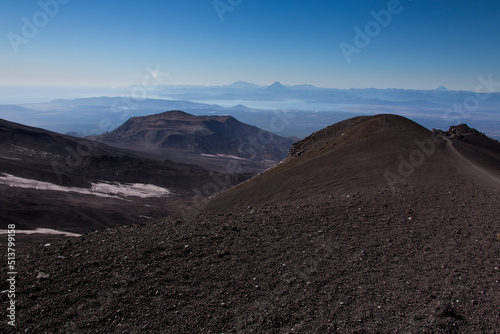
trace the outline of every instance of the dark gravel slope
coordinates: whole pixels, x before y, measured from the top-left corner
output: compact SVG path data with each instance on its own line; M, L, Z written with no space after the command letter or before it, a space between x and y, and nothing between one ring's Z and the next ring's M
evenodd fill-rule
M15 223L18 230L29 230L37 228L49 228L80 233L162 218L193 203L193 199L207 194L202 192L205 184L217 181L218 188L224 189L248 179L252 174L232 174L213 172L196 165L188 165L154 157L148 158L137 152L111 147L107 145L10 122L0 119L0 177L11 175L20 178L45 182L60 186L86 188L90 190L93 183L129 184L134 183L149 184L168 189L172 195L162 198L151 197L147 198L121 196L120 198L106 198L66 191L39 190L35 188L24 188L13 186L5 182L0 183L0 229L6 229L8 224ZM18 246L30 244L33 237L19 236ZM3 238L0 242L0 249L4 249L7 240Z
M483 180L443 141L436 144L433 152L408 175L400 175L400 156L407 160L419 148L415 141L432 137L430 132L396 116L376 116L359 123L359 140L348 138L341 148L311 149L235 189L231 190L188 212L154 223L107 230L47 246L40 246L18 253L17 332L40 333L385 333L497 333L500 326L500 257L499 188ZM403 179L392 187L385 178L387 170ZM4 270L0 278L5 291L6 279ZM0 330L10 332L5 319ZM6 309L6 294L2 294L2 308ZM327 143L336 143L339 139L334 136ZM370 135L368 131L372 126L377 130ZM350 124L344 130L354 130Z

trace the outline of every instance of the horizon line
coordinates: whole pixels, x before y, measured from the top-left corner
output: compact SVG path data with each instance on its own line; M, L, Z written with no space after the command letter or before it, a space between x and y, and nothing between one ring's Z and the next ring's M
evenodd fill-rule
M237 83L244 83L257 86L260 88L270 87L274 84L278 83L286 87L309 86L321 89L344 90L393 90L420 91L465 92L469 92L478 93L471 90L463 89L450 89L444 85L432 89L416 88L405 88L387 87L383 88L371 87L352 87L348 88L328 87L318 86L306 83L296 84L284 84L279 81L274 81L273 83L266 85L262 85L240 80L241 81L236 81L229 84L217 84L195 83L177 83L153 85L134 84L126 85L91 85L87 84L81 85L53 84L5 84L0 83L0 87L21 88L62 88L67 89L76 88L97 89L95 88L116 89L124 89L141 86L146 87L202 87L206 88L217 87L224 87L231 86ZM496 91L495 92L479 93L477 94L483 94L500 93L500 92Z

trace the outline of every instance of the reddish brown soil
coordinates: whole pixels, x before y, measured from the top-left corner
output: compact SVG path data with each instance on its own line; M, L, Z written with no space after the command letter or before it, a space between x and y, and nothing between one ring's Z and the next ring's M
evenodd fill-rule
M472 159L474 154L460 156L443 140L436 144L434 152L409 175L390 187L384 176L387 171L397 174L401 156L406 160L418 148L414 141L431 138L430 132L404 119L394 116L376 116L338 125L336 130L350 134L345 141L329 134L302 141L299 156L293 149L290 158L279 166L182 214L158 222L106 230L46 246L39 246L18 253L17 310L17 332L38 333L410 333L497 333L500 326L500 256L499 187L471 165L471 161L496 176L494 165L485 163L489 159ZM4 319L0 328L4 332L13 332ZM5 274L3 270L0 277L3 291L7 287ZM453 145L470 145L451 138ZM6 296L2 293L2 309L6 309ZM37 278L40 272L48 274L48 279Z

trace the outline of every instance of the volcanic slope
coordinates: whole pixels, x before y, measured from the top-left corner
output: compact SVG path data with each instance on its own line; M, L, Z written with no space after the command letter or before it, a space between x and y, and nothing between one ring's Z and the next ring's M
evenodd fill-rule
M479 168L490 171L495 175L500 174L500 143L476 132L476 136L467 140L457 135L453 126L448 132L438 131L431 131L403 117L392 115L379 115L374 117L362 116L342 121L317 132L293 145L286 159L279 165L266 173L257 176L203 205L216 210L241 205L263 204L272 201L295 200L323 194L346 194L359 191L389 189L394 193L403 193L407 190L419 186L459 184L460 179L466 182L484 179L485 175L479 175L475 171ZM469 128L468 135L472 136L473 131Z
M241 122L230 116L195 116L178 110L174 110L158 114L132 118L112 132L88 138L114 146L155 153L171 160L180 162L197 164L209 169L224 172L235 170L249 172L260 172L272 166L284 158L293 142L292 139L279 136L272 133Z
M250 175L228 175L209 171L198 166L182 164L154 157L148 159L134 152L108 146L103 144L6 121L0 119L0 229L6 229L8 224L15 224L18 230L33 230L37 228L48 228L78 233L82 233L105 228L132 224L164 217L193 203L192 198L199 195L196 191L215 179L222 180L218 185L228 187L246 179ZM32 239L34 235L19 235L19 241ZM7 239L0 241L0 245L5 245Z
M334 333L390 333L495 333L500 327L500 259L499 186L484 177L477 167L496 177L495 142L488 142L489 147L438 131L432 132L402 117L391 115L353 118L326 128L295 144L284 162L254 178L174 217L153 223L92 233L47 247L39 246L17 255L17 326L30 332L79 333L123 332L136 333ZM2 271L0 280L7 290L6 274ZM475 154L457 154L467 149Z

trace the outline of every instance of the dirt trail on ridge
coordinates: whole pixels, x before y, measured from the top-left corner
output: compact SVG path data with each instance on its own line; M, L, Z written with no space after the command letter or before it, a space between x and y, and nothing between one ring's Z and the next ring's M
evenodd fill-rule
M481 177L485 177L485 176L493 180L496 184L500 186L500 178L494 175L487 170L481 167L467 158L456 149L452 141L446 137L442 136L441 138L443 138L447 143L447 147L455 154L469 165L474 168L475 171L480 173L479 176Z

